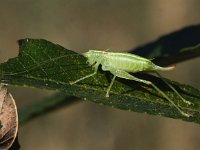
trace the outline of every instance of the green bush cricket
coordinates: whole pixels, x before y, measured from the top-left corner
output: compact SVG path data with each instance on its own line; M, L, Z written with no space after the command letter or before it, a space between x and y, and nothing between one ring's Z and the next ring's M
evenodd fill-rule
M99 65L101 65L103 71L109 71L114 75L109 86L106 91L106 97L109 97L109 94L112 86L116 77L132 80L146 84L150 85L156 90L176 108L183 116L190 117L190 115L186 113L182 110L161 90L153 83L149 81L137 78L130 74L128 73L135 73L143 71L148 72L154 72L172 89L185 103L190 105L191 103L183 98L175 89L175 88L166 81L157 71L167 71L172 70L175 68L174 66L170 67L161 67L156 65L151 61L148 59L141 57L140 56L128 53L117 53L104 51L96 50L90 50L86 52L82 54L88 59L89 66L90 65L94 67L94 72L81 78L76 80L77 81L70 82L70 84L74 84L85 79L90 77L96 74L98 69Z

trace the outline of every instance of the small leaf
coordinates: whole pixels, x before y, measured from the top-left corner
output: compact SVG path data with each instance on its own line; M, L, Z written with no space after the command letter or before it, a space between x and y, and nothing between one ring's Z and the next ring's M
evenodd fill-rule
M77 83L78 84L70 85L69 83L87 75L93 72L92 67L88 66L86 58L81 55L45 40L24 39L20 41L20 48L19 57L11 59L7 62L0 65L1 77L1 83L8 84L26 86L49 89L64 91L69 95L74 96L100 104L126 110L146 113L163 116L167 116L173 118L177 118L189 121L200 123L200 92L199 90L187 85L183 85L176 82L169 81L178 91L185 98L193 103L193 105L188 105L182 102L175 93L170 90L160 79L151 75L143 74L136 74L137 77L148 80L154 83L172 99L184 111L194 116L189 118L182 116L177 109L150 86L136 82L118 78L115 82L111 90L109 99L105 97L105 92L113 75L108 72L104 72L99 69L98 73L94 76Z
M17 136L18 126L18 121L17 110L14 99L12 97L10 93L8 93L6 88L4 87L6 86L2 86L0 89L0 105L1 103L0 112L0 116L1 126L2 126L0 130L0 149L2 150L6 150L10 148L15 140L16 136Z

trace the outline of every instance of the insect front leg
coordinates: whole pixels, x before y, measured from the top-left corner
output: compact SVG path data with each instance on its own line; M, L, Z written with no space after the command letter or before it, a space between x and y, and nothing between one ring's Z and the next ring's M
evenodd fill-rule
M72 85L78 82L90 77L96 74L98 69L99 64L95 64L94 68L94 72L83 77L75 81L70 82L71 86Z

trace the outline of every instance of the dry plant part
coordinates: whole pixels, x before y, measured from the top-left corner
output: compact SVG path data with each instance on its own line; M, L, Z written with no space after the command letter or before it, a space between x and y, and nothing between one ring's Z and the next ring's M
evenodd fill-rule
M108 97L112 86L116 77L132 80L142 83L150 85L156 90L176 108L182 115L186 117L190 117L190 115L186 113L182 110L174 103L172 99L171 99L161 90L153 83L149 81L137 78L130 74L131 73L135 73L143 71L148 72L154 72L159 75L160 78L178 95L183 102L190 105L191 103L192 102L186 100L176 91L174 87L167 82L157 71L167 71L172 70L176 67L173 66L169 67L161 67L156 65L151 61L145 58L141 57L140 56L128 53L117 53L105 51L95 50L90 50L87 52L83 53L83 54L88 60L89 65L93 66L94 70L94 72L81 78L76 80L77 81L70 82L70 84L74 84L85 79L90 77L96 74L98 69L99 65L101 65L103 71L109 71L114 75L108 88L107 87L106 95L104 96Z
M17 136L18 126L18 118L16 105L14 100L10 93L7 92L7 90L5 86L0 86L0 126L1 124L0 131L0 150L8 150L12 145L15 140L16 136Z

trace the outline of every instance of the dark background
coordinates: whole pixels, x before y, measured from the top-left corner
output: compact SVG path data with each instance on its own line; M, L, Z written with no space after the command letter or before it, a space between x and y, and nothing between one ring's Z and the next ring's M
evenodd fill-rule
M17 56L18 50L17 40L24 38L43 38L78 52L86 51L89 49L100 49L104 50L110 48L114 51L127 51L134 48L155 40L161 36L191 25L200 24L200 0L175 0L171 1L165 0L122 0L48 0L22 0L16 1L8 0L0 2L0 53L1 63L12 57ZM51 150L64 150L68 149L77 150L119 150L123 149L130 150L141 150L146 149L151 150L166 150L170 149L183 150L200 150L200 125L193 123L189 123L178 120L119 110L97 105L89 102L81 102L68 107L64 107L58 110L33 120L20 128L19 133L19 140L23 150L42 150L46 149ZM177 65L177 70L163 74L165 77L200 88L200 83L199 79L200 73L200 59L198 58L178 64ZM47 95L55 92L36 89L17 87L9 87L10 90L16 100L19 110L26 105L39 100Z

